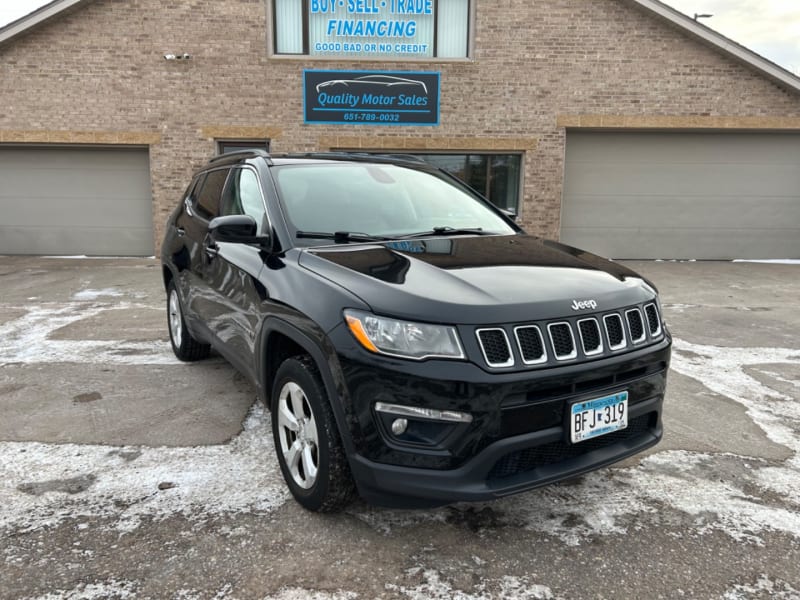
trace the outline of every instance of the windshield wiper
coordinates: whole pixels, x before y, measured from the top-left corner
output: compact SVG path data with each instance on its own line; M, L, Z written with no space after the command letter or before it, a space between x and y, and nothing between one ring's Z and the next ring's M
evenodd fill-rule
M409 239L443 235L492 235L497 232L486 231L481 228L455 228L448 226L443 226L441 227L435 227L431 230L398 236L394 239Z
M302 231L298 230L296 233L296 238L315 239L323 239L332 240L336 243L362 242L379 241L384 241L390 238L357 232L340 231L334 232L322 232Z

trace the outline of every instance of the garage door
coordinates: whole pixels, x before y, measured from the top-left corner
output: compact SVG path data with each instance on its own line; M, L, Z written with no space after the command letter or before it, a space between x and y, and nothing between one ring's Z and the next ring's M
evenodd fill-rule
M152 255L154 247L148 153L146 149L0 147L0 254L91 255Z
M749 258L800 258L800 136L787 134L601 133L568 133L561 232L561 241L604 255L617 258L714 259Z

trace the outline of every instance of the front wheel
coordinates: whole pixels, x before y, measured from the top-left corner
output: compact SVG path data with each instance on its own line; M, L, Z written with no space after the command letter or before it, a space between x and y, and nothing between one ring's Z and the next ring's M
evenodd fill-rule
M276 450L282 473L293 496L305 509L321 512L334 512L344 507L352 498L354 486L333 414L319 371L311 357L303 356L286 359L279 367L273 384L272 399L272 426Z

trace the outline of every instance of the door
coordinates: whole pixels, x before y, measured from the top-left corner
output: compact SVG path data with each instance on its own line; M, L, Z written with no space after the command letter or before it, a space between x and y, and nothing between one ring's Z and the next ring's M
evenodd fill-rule
M0 225L0 254L87 255L116 256L151 256L154 252L153 217L148 150L144 148L4 146L0 148Z
M259 276L264 267L263 254L259 247L249 244L222 242L213 243L209 241L204 273L205 285L210 291L209 298L202 304L203 317L226 357L243 372L255 380L254 361L256 337L262 318L260 304L266 297L266 291L259 281ZM223 193L219 212L220 216L233 215L250 215L256 220L259 235L268 230L266 222L266 212L259 179L255 171L248 167L232 169Z
M800 135L773 133L569 133L567 139L565 178L561 224L561 241L612 258L679 259L800 258Z

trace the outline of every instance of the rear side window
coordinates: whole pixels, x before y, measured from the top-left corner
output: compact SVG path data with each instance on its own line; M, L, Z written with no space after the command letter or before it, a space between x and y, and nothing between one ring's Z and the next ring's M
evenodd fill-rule
M219 208L220 198L223 187L228 174L228 169L221 169L209 172L202 187L199 192L195 192L196 200L195 208L198 215L205 220L210 220L217 216Z
M204 173L198 176L190 183L184 196L184 200L190 200L194 205L194 200L196 199L198 194L201 189L206 176Z

